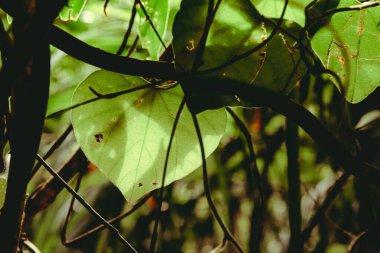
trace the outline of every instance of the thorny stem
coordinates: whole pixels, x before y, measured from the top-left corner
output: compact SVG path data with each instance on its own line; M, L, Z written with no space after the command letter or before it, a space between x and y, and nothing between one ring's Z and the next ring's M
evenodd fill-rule
M129 252L137 252L129 242L124 239L120 233L113 225L109 223L99 214L92 208L90 204L89 204L73 189L50 167L40 155L35 156L37 159L45 168L51 175L58 179L68 192L77 200L101 223L117 236L120 241L126 246L128 247Z

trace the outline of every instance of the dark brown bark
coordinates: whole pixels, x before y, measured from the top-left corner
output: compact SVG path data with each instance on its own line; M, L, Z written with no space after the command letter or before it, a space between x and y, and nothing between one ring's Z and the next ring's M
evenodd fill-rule
M1 235L0 240L0 251L8 253L17 252L20 235L22 229L26 190L40 140L49 92L50 70L50 52L47 34L52 22L65 2L61 1L35 0L25 1L14 1L14 5L18 12L14 15L13 28L14 45L11 49L8 61L5 63L3 81L10 83L11 99L11 109L7 127L11 152L11 160L5 201L0 218Z

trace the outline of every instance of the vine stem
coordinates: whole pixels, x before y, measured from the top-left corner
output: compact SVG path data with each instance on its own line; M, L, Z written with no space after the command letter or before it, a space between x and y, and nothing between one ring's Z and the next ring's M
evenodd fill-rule
M204 74L216 71L222 69L231 65L238 61L248 57L262 48L270 42L280 29L281 25L283 21L284 17L289 1L290 0L285 0L285 3L281 13L280 17L270 35L263 41L259 44L253 48L239 55L234 56L228 61L215 67L201 71L199 72ZM259 15L258 12L257 15Z
M125 49L127 45L127 42L129 38L132 31L132 29L135 19L137 11L136 4L137 6L137 0L134 0L134 2L131 13L131 17L129 22L128 27L123 38L123 40L116 54L119 55L121 55Z
M298 126L292 122L287 119L286 122L286 134L285 134L287 157L287 168L288 190L288 208L289 206L288 214L290 230L290 240L288 248L289 253L294 252L303 253L303 246L300 242L301 226L302 220L300 203L301 199L300 194L300 166L298 161L299 153L299 141ZM295 91L298 93L298 90Z
M174 138L177 127L180 117L181 114L185 105L185 99L182 99L178 110L176 115L170 137L168 148L166 152L165 162L164 166L162 179L161 186L159 192L159 199L155 221L150 246L150 250L148 250L152 253L155 251L155 247L157 239L158 228L163 200L165 181L166 175L169 159L170 152Z
M68 192L80 203L101 223L117 236L120 241L126 246L128 247L130 253L131 252L137 252L129 242L124 239L120 233L113 225L109 223L99 214L92 208L90 204L89 204L73 189L67 183L59 174L55 172L53 168L50 167L41 156L37 154L36 158L45 168L51 175L58 179Z
M220 226L224 234L226 240L230 241L233 245L238 251L238 252L242 253L244 252L242 248L224 223L212 199L211 194L210 188L208 180L208 176L206 158L203 142L201 132L197 118L195 114L191 112L194 125L197 135L197 136L200 146L202 161L203 182L205 195L212 213Z
M112 99L122 95L130 93L136 91L149 88L153 86L150 82L149 84L142 85L140 86L125 90L112 93L104 94L97 93L92 87L89 87L91 91L92 92L97 96L93 98L79 103L63 109L53 113L46 116L47 119L56 117L68 111L79 107L99 100L104 99Z
M58 137L58 138L49 149L45 155L43 157L44 160L48 159L62 144L66 139L69 134L73 131L73 126L70 124L62 134L62 135ZM41 167L41 163L37 163L32 170L31 175L31 179L39 169Z
M329 155L335 160L348 172L355 175L363 181L369 183L377 184L380 180L380 169L373 165L366 163L357 156L351 154L343 145L315 116L302 106L296 103L286 96L272 92L262 88L254 86L250 86L238 81L219 78L199 77L194 80L190 91L195 98L199 93L203 96L209 94L221 96L230 96L235 93L242 101L249 101L251 106L268 107L290 119L306 131L319 146Z
M251 170L252 172L254 187L255 187L254 194L254 211L252 217L251 239L250 244L250 252L255 253L260 252L260 243L262 238L263 232L263 225L264 211L265 205L264 198L263 187L260 174L257 166L256 157L251 137L249 131L242 120L238 116L231 108L227 107L226 109L228 113L232 116L235 122L245 137L249 152Z
M343 188L347 183L350 177L350 173L345 173L340 177L336 180L336 181L329 189L325 198L322 203L316 211L302 232L300 237L302 245L306 243L311 233L316 226L320 223L329 207L338 195L342 192Z
M127 217L133 213L137 210L144 204L145 204L148 199L153 196L154 192L154 190L143 197L135 204L128 210L121 214L115 217L108 220L106 221L111 224L116 222ZM103 224L101 224L79 235L74 238L69 240L65 237L65 245L68 247L75 247L75 245L83 240L89 236L93 234L103 230L103 229L108 228Z

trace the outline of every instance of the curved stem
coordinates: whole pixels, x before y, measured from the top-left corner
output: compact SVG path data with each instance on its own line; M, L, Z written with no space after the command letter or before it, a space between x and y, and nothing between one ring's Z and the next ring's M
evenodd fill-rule
M136 1L138 0L135 0L132 8L131 15L131 16L128 27L123 38L123 40L116 54L119 55L121 55L125 49L127 45L127 42L130 36L135 19L137 11L136 6Z
M192 112L192 117L194 125L197 135L200 146L202 159L203 182L205 195L212 213L223 231L226 240L230 241L233 245L238 251L238 252L242 253L244 252L242 248L232 234L224 223L212 199L211 194L210 188L208 180L208 176L206 158L203 142L201 132L198 121L195 114L193 113Z
M263 187L260 174L257 166L256 157L251 137L249 131L242 120L238 116L231 108L227 107L226 109L228 113L232 116L235 122L243 134L246 140L249 151L250 163L255 189L253 196L254 200L254 215L252 218L252 226L251 230L253 234L251 235L252 241L250 244L250 252L255 253L260 252L260 243L262 238L263 232L263 226L265 202L264 198Z
M380 181L380 169L363 161L357 156L351 154L346 148L315 116L302 106L294 102L286 96L255 86L251 86L238 81L219 78L198 77L194 79L193 84L190 91L195 98L199 93L203 96L209 94L213 96L217 95L226 96L230 96L235 93L242 101L249 101L251 106L268 107L292 120L298 125L306 131L323 150L335 160L348 172L353 174L366 182L376 184Z
M164 163L163 175L160 189L159 193L159 197L157 211L153 230L152 237L150 245L150 252L153 253L155 250L156 241L157 241L158 226L160 218L161 211L163 199L164 190L166 174L168 165L170 152L174 138L175 133L179 120L181 113L183 110L185 104L185 100L183 98L177 112L173 125L169 142L168 148L166 152L165 165Z

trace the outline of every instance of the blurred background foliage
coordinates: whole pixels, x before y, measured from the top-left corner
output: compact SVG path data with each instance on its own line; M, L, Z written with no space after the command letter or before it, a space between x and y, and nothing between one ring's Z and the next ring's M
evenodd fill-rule
M266 253L286 252L289 240L287 164L285 141L285 118L266 108L244 109L239 107L236 111L243 118L251 134L263 183L266 203L261 252ZM378 89L362 102L355 105L347 105L347 115L343 115L343 98L328 78L316 78L307 73L301 83L299 89L302 104L315 115L335 134L350 144L355 141L356 152L361 154L367 161L380 166L380 90ZM202 173L200 169L187 177L174 183L166 188L157 252L211 252L222 240L223 234L211 213L203 193ZM250 169L245 140L233 120L229 118L228 129L217 151L208 159L209 177L213 197L218 209L236 237L247 251L253 236L250 232L254 207L252 199L253 183L249 179ZM379 228L380 190L364 185L351 176L305 244L305 252L347 253L354 237ZM133 1L113 0L109 2L106 16L103 10L104 2L92 0L87 2L77 22L56 20L55 24L69 33L91 45L115 54L121 43L130 18ZM74 248L65 248L60 241L60 234L71 200L71 195L63 190L47 209L37 214L28 228L28 238L43 252L124 252L123 246L109 231L104 230L76 244ZM342 174L341 170L319 149L308 135L299 128L302 227L305 227L325 197L328 190ZM74 88L96 69L63 53L51 46L51 88L47 115L70 106ZM121 194L93 165L88 164L78 192L104 217L111 218L130 208ZM148 252L158 199L154 195L134 213L116 224L121 233L141 252ZM46 121L40 153L44 154L70 124L70 112ZM98 225L89 213L79 204L75 203L68 229L69 239ZM47 161L55 168L61 167L80 148L71 133L64 143ZM355 245L352 252L378 252L380 238L364 234ZM30 194L39 185L51 177L42 168L34 176L29 186ZM164 40L168 43L171 39L171 25L179 6L180 0L170 1L170 13L168 32ZM149 56L139 43L130 56L144 60ZM135 25L128 43L128 49L139 34ZM10 18L1 12L3 23L9 26ZM74 187L77 176L69 182ZM233 248L229 246L226 252L233 252Z

